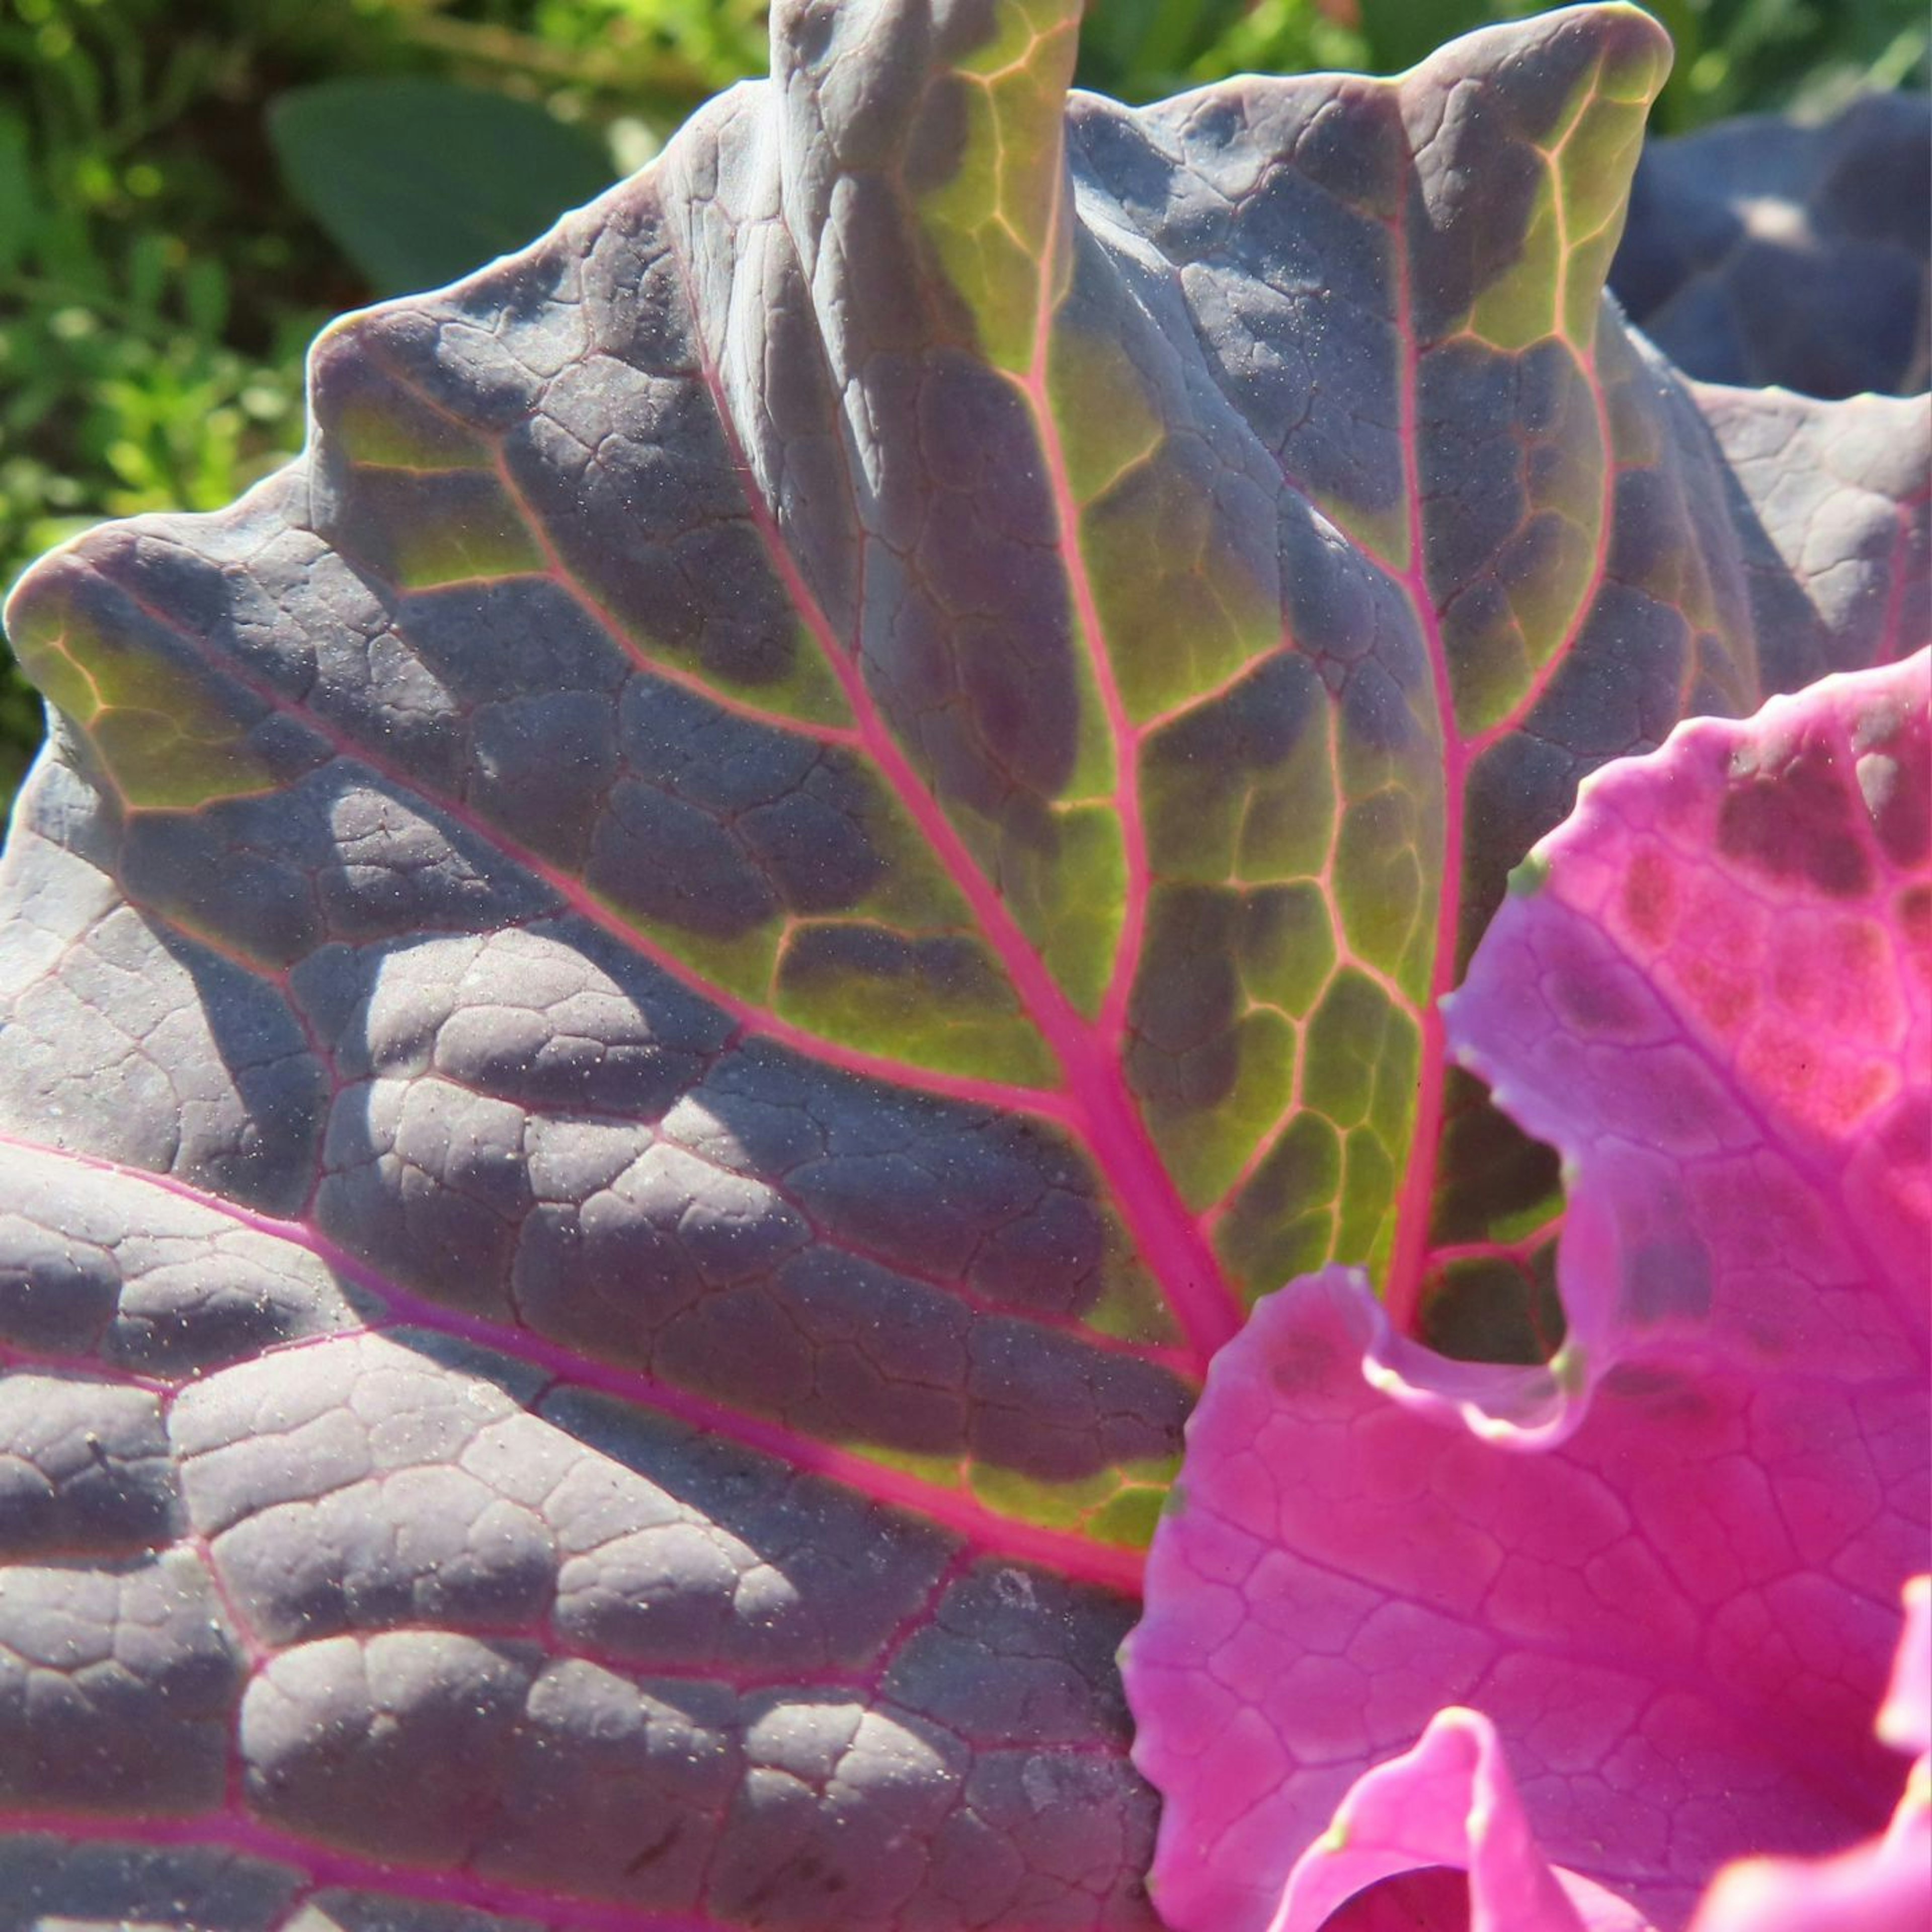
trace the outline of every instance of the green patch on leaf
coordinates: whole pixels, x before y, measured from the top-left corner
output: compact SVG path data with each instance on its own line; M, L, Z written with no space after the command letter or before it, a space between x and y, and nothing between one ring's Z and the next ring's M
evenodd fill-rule
M1552 134L1538 145L1542 173L1514 261L1480 293L1471 310L1467 327L1478 338L1505 352L1517 352L1548 336L1560 335L1587 354L1594 340L1602 287L1619 237L1650 99L1667 74L1668 60L1657 38L1613 60L1601 58L1571 100Z
M1596 586L1606 536L1604 519L1614 511L1610 461L1589 369L1580 352L1552 337L1538 342L1521 356L1515 378L1537 398L1535 409L1519 434L1524 446L1517 464L1516 526L1496 546L1483 578L1452 603L1443 617L1457 721L1464 732L1478 732L1502 724L1534 694L1538 680L1571 641Z
M1343 816L1336 848L1334 890L1343 931L1354 956L1400 981L1407 996L1418 1003L1426 992L1433 934L1424 897L1425 880L1438 864L1432 851L1425 856L1425 844L1438 845L1412 796L1390 788L1352 806Z
M1278 652L1250 676L1151 733L1142 748L1141 792L1147 824L1150 864L1162 877L1212 884L1235 879L1256 885L1318 874L1330 856L1336 802L1329 700L1315 668L1305 658Z
M379 520L367 515L357 535L378 552L368 560L393 583L406 590L424 590L454 583L541 572L546 566L545 556L518 508L495 476L465 470L438 476L430 487L412 474L406 514Z
M1130 716L1141 722L1204 694L1281 646L1283 626L1276 571L1273 506L1223 472L1199 437L1169 438L1082 512L1078 536L1118 681Z
M1090 1016L1097 1011L1110 979L1121 925L1126 883L1126 857L1118 816L1109 804L1088 804L1054 812L1005 838L997 848L994 874L1021 928L1037 947L1048 970L1075 1006Z
M331 424L332 440L337 451L360 466L424 471L490 468L493 461L491 452L481 439L424 412L408 414L395 404L358 398L347 405Z
M1034 1085L1048 1084L1056 1075L1054 1062L994 958L981 943L963 936L918 936L871 924L803 924L794 929L779 954L776 1006L782 1016L826 1037L933 1070Z
M1333 970L1336 950L1331 909L1320 887L1310 880L1250 890L1244 895L1236 953L1243 984L1250 998L1298 1018L1306 1015Z
M248 701L198 665L96 624L63 598L15 610L10 634L21 668L52 704L68 716L92 743L120 797L130 807L184 811L268 789L290 775L267 756L256 736L266 707Z
M1310 1023L1302 1097L1304 1104L1340 1127L1352 1126L1369 1118L1379 1070L1397 1016L1384 988L1358 970L1345 968L1329 986Z
M1082 1313L1082 1324L1094 1334L1126 1342L1151 1346L1167 1346L1182 1341L1182 1334L1160 1283L1142 1262L1124 1227L1110 1215L1106 1224L1107 1252L1102 1262L1102 1290L1096 1300Z
M1163 1500L1179 1463L1179 1456L1156 1460L1137 1460L1064 1482L1041 1480L988 1463L975 1462L967 1472L970 1489L977 1501L1002 1514L1042 1527L1072 1531L1116 1546L1145 1548L1160 1520Z
M1320 1115L1304 1110L1292 1118L1222 1216L1214 1233L1216 1252L1247 1302L1324 1264L1333 1254L1342 1175L1342 1142L1335 1128Z
M1074 60L1078 14L1059 0L996 0L991 37L937 85L956 92L964 135L950 177L921 198L920 223L950 281L975 324L981 352L993 365L1018 374L1033 362L1058 206L1065 189L1060 160L1064 100Z
M1048 397L1060 439L1070 486L1077 504L1088 505L1119 483L1129 469L1151 458L1166 434L1150 384L1130 359L1118 338L1081 326L1082 316L1069 308L1057 317L1048 357Z
M1150 1545L1162 1515L1166 1492L1155 1484L1128 1486L1088 1517L1083 1526L1085 1534L1103 1544L1141 1550Z
M1396 1155L1376 1129L1366 1125L1352 1130L1344 1138L1341 1210L1334 1250L1335 1259L1364 1267L1378 1274L1388 1258L1394 1233L1392 1206L1402 1174Z
M1084 1478L1058 1482L1039 1479L992 1463L975 1462L970 1466L967 1478L971 1492L980 1502L1001 1514L1043 1527L1078 1531L1095 1512L1118 1496L1120 1486L1117 1472L1108 1468Z
M820 646L802 623L794 632L791 647L777 676L735 676L715 664L698 662L695 654L667 650L663 654L672 662L686 658L722 694L755 702L761 709L806 723L848 728L852 712L843 688L827 664Z
M1149 1107L1149 1125L1185 1202L1198 1209L1217 1199L1232 1186L1264 1134L1280 1120L1291 1099L1297 1048L1296 1030L1277 1013L1264 1009L1243 1016L1214 1050L1228 1063L1231 1075L1214 1102L1176 1114Z
M1511 896L1530 897L1541 890L1548 880L1551 869L1549 860L1538 851L1533 851L1508 874L1508 890Z

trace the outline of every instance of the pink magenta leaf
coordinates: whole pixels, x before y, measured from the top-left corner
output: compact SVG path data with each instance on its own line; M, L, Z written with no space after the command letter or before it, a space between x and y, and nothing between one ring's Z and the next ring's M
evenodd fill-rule
M1363 1904L1348 1904L1384 1878L1443 1868L1465 1868L1470 1932L1646 1932L1632 1910L1588 1882L1554 1873L1535 1844L1491 1722L1478 1712L1452 1707L1436 1714L1413 1750L1364 1774L1349 1791L1327 1831L1297 1864L1270 1932L1328 1924L1339 1912L1345 1932L1359 1932Z
M1347 1796L1329 1828L1298 1862L1270 1932L1325 1923L1336 1932L1410 1932L1432 1925L1476 1932L1647 1932L1635 1911L1600 1886L1550 1867L1534 1843L1492 1725L1478 1713L1453 1708L1438 1714L1414 1750L1364 1774ZM1702 1900L1690 1932L1917 1932L1932 1921L1932 1782L1922 1742L1932 1721L1927 1681L1932 1674L1932 1579L1921 1575L1906 1586L1907 1618L1877 1727L1880 1738L1901 1749L1917 1739L1921 1754L1889 1828L1862 1844L1829 1858L1750 1859L1725 1868ZM1386 1874L1420 1874L1376 1887Z
M1877 1734L1886 1744L1922 1760L1932 1756L1932 1576L1920 1576L1910 1581L1904 1593L1907 1626L1900 1642L1892 1678L1877 1720Z
M1924 1564L1928 1519L1927 1112L1932 1092L1932 985L1928 985L1928 653L1901 665L1828 680L1740 724L1700 720L1587 783L1575 814L1542 845L1484 942L1449 1020L1455 1046L1516 1120L1558 1148L1570 1192L1558 1266L1569 1337L1546 1366L1454 1363L1396 1334L1360 1276L1333 1269L1270 1297L1214 1366L1147 1575L1147 1613L1126 1654L1139 1765L1166 1796L1156 1897L1175 1927L1236 1932L1268 1925L1292 1871L1365 1772L1412 1744L1444 1706L1469 1706L1494 1729L1541 1854L1666 1928L1681 1926L1719 1866L1750 1855L1821 1858L1880 1831L1897 1797L1897 1764L1870 1732L1912 1749L1924 1736L1922 1653L1909 1644L1886 1695L1900 1582ZM1321 1859L1301 1868L1276 1932L1312 1932L1336 1899ZM1444 1858L1420 1828L1388 1840L1420 1866ZM1440 1772L1459 1718L1401 1776Z
M1701 1905L1690 1932L1919 1932L1932 1922L1932 1576L1922 1575L1910 1580L1905 1591L1906 1620L1876 1731L1893 1748L1917 1754L1898 1809L1885 1833L1844 1852L1821 1859L1760 1858L1743 1862L1721 1872Z

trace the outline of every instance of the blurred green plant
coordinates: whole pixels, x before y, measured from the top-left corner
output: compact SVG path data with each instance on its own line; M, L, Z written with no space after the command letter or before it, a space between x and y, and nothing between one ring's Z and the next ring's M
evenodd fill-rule
M764 0L0 0L0 585L44 549L100 518L167 508L218 508L284 459L301 441L302 352L322 322L382 292L431 285L529 233L612 174L640 165L698 101L764 65ZM1488 20L1541 10L1529 0L1090 0L1078 76L1082 85L1138 102L1247 70L1400 70L1452 34ZM1929 32L1922 0L1650 0L1678 43L1679 62L1658 112L1668 132L1753 109L1825 112L1858 88L1923 83ZM458 140L520 156L458 224L425 219L423 196L383 192L384 181L426 180L437 152ZM11 792L39 740L39 701L9 672L0 676L0 802Z
M270 135L288 188L365 274L379 296L441 286L546 230L561 211L595 199L617 174L608 145L588 130L561 122L539 104L437 78L382 76L328 80L284 92L268 110Z

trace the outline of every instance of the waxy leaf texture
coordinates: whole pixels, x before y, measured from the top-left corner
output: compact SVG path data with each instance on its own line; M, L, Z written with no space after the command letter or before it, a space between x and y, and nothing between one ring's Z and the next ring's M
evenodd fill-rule
M1898 1748L1925 1753L1924 1585L1891 1696L1902 1586L1925 1566L1932 1528L1932 652L1902 664L1827 680L1742 724L1702 718L1587 782L1574 816L1535 851L1450 1006L1451 1039L1515 1119L1562 1150L1570 1183L1558 1276L1569 1333L1546 1366L1454 1363L1395 1335L1359 1274L1332 1268L1270 1297L1216 1362L1192 1423L1177 1508L1156 1537L1126 1672L1139 1726L1135 1756L1166 1798L1156 1877L1162 1909L1185 1932L1314 1932L1363 1887L1418 1868L1466 1868L1475 1924L1527 1932L1678 1928L1725 1861L1768 1852L1820 1858L1894 1832L1814 1881L1788 1865L1778 1890L1796 1914L1812 1882L1844 1904L1843 1926L1923 1924L1932 1901L1932 1795L1922 1763L1902 1807ZM1704 1932L1762 1922L1718 1897L1697 1922ZM1424 1932L1458 1932L1468 1919L1422 1911Z
M1366 1267L1397 1310L1522 1337L1514 1294L1562 1211L1546 1162L1450 1063L1440 1009L1521 858L1600 765L1658 746L1676 722L1894 656L1924 634L1924 420L1915 406L1699 389L1628 331L1600 293L1665 40L1630 9L1580 8L1459 43L1403 80L1241 80L1138 112L1069 94L1072 0L789 0L773 10L773 77L714 102L653 164L530 248L447 290L346 318L316 346L307 453L230 511L100 530L31 572L8 610L9 637L57 716L0 871L0 1895L34 1914L223 1928L1147 1932L1154 1821L1114 1661L1205 1366L1257 1297L1312 1268Z

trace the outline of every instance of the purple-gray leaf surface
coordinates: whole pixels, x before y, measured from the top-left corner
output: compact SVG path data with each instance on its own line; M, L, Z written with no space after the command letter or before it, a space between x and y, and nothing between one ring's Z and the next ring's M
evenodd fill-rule
M1647 146L1631 189L1629 224L1612 271L1612 286L1630 316L1684 370L1700 379L1732 384L1778 385L1823 398L1924 391L1932 351L1932 99L1896 93L1858 98L1822 126L1750 116Z
M1072 0L792 0L774 10L774 80L715 102L650 169L476 277L340 322L316 346L308 452L230 511L98 530L24 580L9 633L57 717L0 871L0 1925L90 1919L273 1932L837 1928L842 1932L1148 1932L1154 1800L1132 1772L1114 1655L1204 1364L1259 1293L1330 1262L1369 1268L1403 1320L1549 1244L1534 1154L1448 1066L1439 1007L1519 860L1599 765L1658 744L1678 718L1910 648L1924 628L1924 422L1910 404L1811 404L1688 386L1600 298L1663 40L1634 9L1582 8L1459 42L1405 80L1241 80L1139 112L1067 93Z

